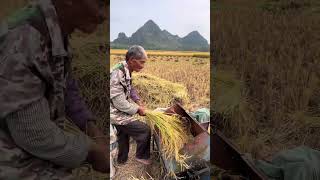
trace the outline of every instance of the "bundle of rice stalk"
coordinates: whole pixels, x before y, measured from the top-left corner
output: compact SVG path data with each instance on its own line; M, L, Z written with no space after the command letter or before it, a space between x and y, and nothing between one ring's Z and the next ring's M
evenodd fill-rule
M159 130L159 134L157 135L161 137L161 142L162 152L166 159L175 159L175 161L179 164L181 168L188 168L186 161L189 157L184 154L180 153L180 151L188 141L187 128L179 118L177 115L169 115L165 114L162 112L150 111L146 111L146 116L147 122L153 130L153 132L157 133L156 129L157 130Z
M241 91L242 83L238 80L233 77L230 72L226 72L218 71L214 77L213 77L215 82L214 86L215 90L214 102L214 111L218 112L223 114L232 116L232 113L238 108L241 103Z
M96 115L97 119L97 125L102 129L108 129L109 126L106 120L110 115L105 111L109 105L109 94L106 90L107 86L105 85L109 84L109 75L105 69L105 64L103 60L107 58L105 53L99 52L99 43L92 43L91 38L87 39L76 38L72 40L72 44L75 48L73 53L75 58L72 62L73 72L72 71L73 77L77 80L80 90L81 94L91 111Z
M249 99L244 90L245 86L244 82L239 80L234 77L232 72L226 71L217 71L215 76L213 77L215 82L214 85L214 91L215 93L213 99L214 99L213 104L213 110L217 113L221 114L229 121L225 121L225 126L228 126L228 128L232 134L243 134L247 132L255 129L256 125L256 121L252 112L250 103L251 103L250 99Z
M174 83L170 81L154 76L149 74L137 73L138 74L133 74L133 84L139 92L139 94L146 104L146 106L152 109L159 107L167 107L177 102L181 103L182 104L188 104L190 101L190 97L189 97L187 88L183 85L178 83Z

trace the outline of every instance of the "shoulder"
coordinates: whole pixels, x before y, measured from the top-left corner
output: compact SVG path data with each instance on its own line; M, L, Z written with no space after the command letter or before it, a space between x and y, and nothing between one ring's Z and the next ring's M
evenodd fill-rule
M116 79L121 79L125 77L125 75L123 71L119 68L120 69L113 69L111 73L111 77L110 75L111 80Z
M121 70L125 69L124 68L124 64L121 62L116 64L112 67L112 71Z
M4 52L0 54L0 65L1 63L0 72L2 75L11 76L14 71L16 76L33 76L38 74L33 74L33 72L36 68L36 71L41 72L47 69L48 65L46 53L46 45L44 40L40 32L30 25L26 24L17 27L9 31L5 39L4 45L3 49L2 46L0 50ZM11 73L9 73L9 69L11 69Z
M41 46L41 42L44 41L44 40L40 32L30 25L29 24L26 24L19 26L9 31L4 41L3 48L4 53L10 54L14 54L19 53L23 54L26 56L30 55L36 51L37 51L40 46Z
M125 69L125 65L121 62L116 64L112 67L111 72L111 77L112 75L116 76L114 75L120 76L124 76L125 74L124 75Z
M30 68L33 65L35 57L36 56L40 57L41 51L42 53L41 46L41 35L39 31L38 31L29 24L24 24L26 25L21 25L11 30L6 34L5 38L0 47L0 52L1 72L4 70L6 71L11 68L21 71L26 71L26 68Z

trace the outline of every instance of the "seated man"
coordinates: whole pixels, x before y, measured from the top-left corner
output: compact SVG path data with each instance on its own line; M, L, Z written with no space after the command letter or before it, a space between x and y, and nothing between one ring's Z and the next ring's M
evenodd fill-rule
M110 82L110 100L111 98L110 107L111 123L114 124L118 132L118 145L119 149L118 154L118 158L117 160L119 164L125 163L128 159L129 145L130 147L129 140L131 136L135 140L137 144L136 155L136 160L146 165L151 164L150 157L150 147L151 131L149 127L144 123L135 119L133 115L137 113L142 116L145 116L144 107L140 103L140 99L137 95L135 90L132 87L131 73L135 71L138 72L142 70L147 59L147 55L143 47L135 45L135 46L130 47L126 55L126 60L116 65L113 69L111 73ZM135 103L129 101L130 97Z
M91 34L105 19L106 4L99 0L39 0L31 5L18 16L14 16L16 21L6 21L1 28L0 58L0 179L73 179L71 169L78 167L85 161L89 162L95 170L105 173L109 170L109 155L105 139L94 141L86 135L93 137L104 135L96 126L93 117L80 97L77 85L71 74L71 58L68 38L75 29ZM88 134L80 133L76 135L66 132L62 126L67 116L82 130Z

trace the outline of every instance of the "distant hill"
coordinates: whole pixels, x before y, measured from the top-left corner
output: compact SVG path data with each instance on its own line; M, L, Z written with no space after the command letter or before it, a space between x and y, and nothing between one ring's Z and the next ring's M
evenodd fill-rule
M111 42L111 48L127 48L131 45L137 44L142 46L146 49L165 50L177 50L200 51L209 51L209 45L206 39L202 37L198 31L194 31L190 32L186 37L181 38L177 35L173 35L166 30L161 30L157 24L151 20L149 20L141 27L134 33L133 33L131 37L127 37L125 33L121 32L118 34L118 38Z

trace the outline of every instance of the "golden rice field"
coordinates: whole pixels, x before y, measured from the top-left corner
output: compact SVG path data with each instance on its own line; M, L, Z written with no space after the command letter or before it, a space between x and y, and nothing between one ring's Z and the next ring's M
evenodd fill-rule
M210 62L209 58L202 58L194 57L189 54L194 54L194 52L189 52L159 51L146 51L149 57L144 69L140 72L142 73L149 74L172 82L181 84L187 88L187 92L190 97L190 102L184 106L191 110L200 107L205 107L209 108L210 94ZM124 60L124 55L114 54L115 50L111 50L110 63L111 67L116 63ZM162 55L153 55L154 52ZM161 94L161 89L158 89L159 93Z
M210 53L208 52L204 52L186 51L173 51L155 50L148 50L148 55L151 56L183 56L187 57L191 56L196 57L205 57L209 58L210 57ZM123 49L111 49L110 52L113 55L123 55L125 54L127 50Z

